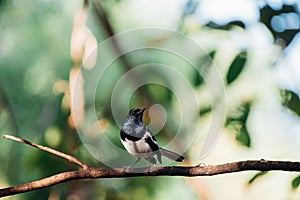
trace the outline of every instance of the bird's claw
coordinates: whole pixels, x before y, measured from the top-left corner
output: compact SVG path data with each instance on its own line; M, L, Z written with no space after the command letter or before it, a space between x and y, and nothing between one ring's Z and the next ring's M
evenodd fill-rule
M123 166L122 169L123 167L123 172L129 172L133 169L135 169L131 167L133 166L130 165L128 166Z

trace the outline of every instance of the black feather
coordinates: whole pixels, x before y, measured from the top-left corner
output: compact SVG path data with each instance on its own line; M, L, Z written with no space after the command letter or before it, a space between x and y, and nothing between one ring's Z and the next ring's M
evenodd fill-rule
M125 139L127 139L133 141L137 141L141 139L142 138L135 137L129 134L128 134L121 129L120 134L122 140L125 141Z
M159 146L157 145L158 144L153 141L153 137L149 137L149 136L145 138L146 143L151 147L152 151L156 151L159 150Z

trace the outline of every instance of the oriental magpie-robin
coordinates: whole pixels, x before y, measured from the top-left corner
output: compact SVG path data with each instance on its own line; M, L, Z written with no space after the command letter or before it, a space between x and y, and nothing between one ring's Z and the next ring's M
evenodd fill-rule
M164 156L170 159L181 163L184 159L184 157L178 154L168 150L159 147L158 143L151 131L143 122L143 114L147 107L143 108L134 108L130 110L122 127L120 133L122 143L127 151L132 155L139 159L133 163L131 167L134 165L142 158L146 159L149 163L156 164L156 160L154 157L156 154L158 162L162 164L161 156Z

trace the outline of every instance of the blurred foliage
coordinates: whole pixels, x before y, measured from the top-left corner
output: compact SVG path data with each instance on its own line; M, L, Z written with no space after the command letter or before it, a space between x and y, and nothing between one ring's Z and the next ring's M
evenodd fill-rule
M296 8L296 4L291 4L293 5L284 5L279 9L275 9L268 5L264 6L260 11L260 21L264 23L269 29L275 38L284 40L286 46L288 46L292 41L295 35L299 32L299 28L291 27L288 26L292 23L288 18L293 18L295 14L299 12L297 6ZM279 21L286 20L285 22L281 23L282 22L272 24L272 20L276 20L276 16L278 20L278 18L283 18ZM281 26L284 25L286 26Z
M236 108L236 110L231 113L231 116L228 116L226 122L226 126L230 129L232 129L235 134L235 139L243 145L247 147L251 147L251 140L247 127L246 123L248 118L251 106L251 102L247 102L245 103L244 103L240 106Z
M206 54L199 57L198 59L198 63L197 65L202 71L207 73L211 66L212 66L214 57L216 52L215 51L211 51ZM204 82L204 80L203 75L202 75L195 70L193 73L194 77L193 85L196 87L197 87L201 86Z
M104 166L95 159L83 144L76 131L70 122L69 84L71 77L70 73L76 63L74 58L69 53L73 50L70 46L76 15L83 7L81 1L48 1L18 0L14 1L0 0L0 133L20 136L39 144L51 147L75 156L92 166L98 167ZM88 87L87 78L84 87L85 102L84 109L88 114L95 103L98 120L102 119L104 132L112 143L121 148L118 132L119 128L113 118L111 108L111 98L115 84L125 72L136 66L146 63L158 63L171 66L185 77L201 101L201 107L193 109L204 127L214 109L210 94L206 89L205 76L216 62L219 65L229 103L225 127L234 137L233 141L246 147L253 147L256 141L252 137L248 120L252 110L258 103L264 102L263 106L267 107L269 102L265 103L263 98L268 95L268 84L259 86L259 75L263 76L264 69L251 71L258 62L248 48L227 46L234 41L230 36L231 30L238 30L243 34L247 27L244 22L237 20L230 21L222 25L210 21L203 25L197 21L196 25L190 25L191 17L197 13L198 1L191 0L183 4L175 27L203 45L207 52L194 52L197 66L192 66L188 62L166 52L154 52L150 49L131 52L112 63L98 82L101 87L96 88L95 99ZM79 181L71 182L16 196L11 199L165 199L193 199L204 198L207 191L199 192L200 187L184 178L165 177L159 178L142 177L137 178ZM1 187L23 183L64 171L79 169L77 167L59 158L29 147L0 139L0 183ZM135 14L126 7L131 2L115 0L117 1L100 1L103 9L100 13L91 3L87 6L87 18L86 25L99 44L119 30L127 30L129 26L134 26L143 16L128 17ZM137 88L131 96L129 106L138 106L160 104L168 111L168 117L162 131L157 137L161 144L167 144L173 138L181 124L178 98L174 92L158 84L151 83ZM274 45L280 37L284 42L283 49L291 43L299 30L284 30L280 32L270 23L275 16L283 16L288 13L297 13L296 5L285 5L276 11L267 4L259 9L261 21L274 37ZM128 103L124 101L126 94L141 80L150 80L179 88L181 84L174 78L162 73L153 74L145 72L145 77L134 77L128 85L123 86L117 106L128 109ZM300 99L296 91L282 90L282 105L300 117ZM148 43L172 44L179 45L167 35L159 36L157 40L149 40L142 34L141 37ZM260 171L249 180L249 185L266 173ZM118 49L113 44L107 56L117 53ZM300 178L298 177L291 182L294 189L298 187ZM179 149L186 142L184 138L176 142ZM200 148L202 141L195 140L193 148ZM186 157L196 157L189 149L186 153ZM84 79L90 70L86 69L82 71ZM274 63L268 63L267 69L271 70ZM199 74L196 69L200 69L205 74ZM156 16L159 22L166 21ZM264 59L272 60L272 55ZM199 162L197 158L189 162ZM187 131L190 124L185 125ZM224 52L224 46L229 47ZM275 95L269 98L276 99ZM112 160L116 158L111 155ZM253 86L252 91L249 85ZM80 61L85 59L80 57ZM267 74L263 79L271 74Z
M229 68L229 70L227 74L227 83L230 84L237 78L242 71L246 62L247 57L247 53L246 52L242 52L238 54L232 63Z
M297 33L299 33L299 28L293 25L297 20L297 14L300 14L296 3L287 4L283 4L280 8L275 8L270 5L266 3L263 7L259 9L260 15L260 21L269 29L276 40L280 40L284 41L284 46L288 46L293 40ZM230 30L235 27L238 26L242 28L246 28L245 23L239 20L232 20L225 24L218 24L213 21L209 21L206 25L211 28L225 30Z
M291 184L293 189L295 189L299 187L300 181L300 176L298 176L292 180L292 184Z
M268 173L267 171L261 171L263 172L259 172L254 175L249 181L248 183L251 184L255 181L258 179L256 178L259 178L264 175Z
M300 99L298 95L294 92L289 90L281 90L281 95L283 103L283 106L287 108L291 111L298 116L300 116Z
M245 28L245 24L241 21L229 21L231 22L224 24L226 25L220 25L214 22L211 22L207 23L207 26L211 28L223 30L229 30L233 28L238 26L239 27L243 28L243 29Z

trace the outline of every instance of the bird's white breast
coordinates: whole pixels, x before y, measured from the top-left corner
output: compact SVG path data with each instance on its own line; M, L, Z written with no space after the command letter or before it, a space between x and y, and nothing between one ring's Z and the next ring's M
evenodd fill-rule
M131 141L126 138L124 142L123 140L122 143L128 152L133 155L137 157L148 157L150 156L149 153L152 153L152 149L151 148L145 141L145 137L144 137L137 141Z

